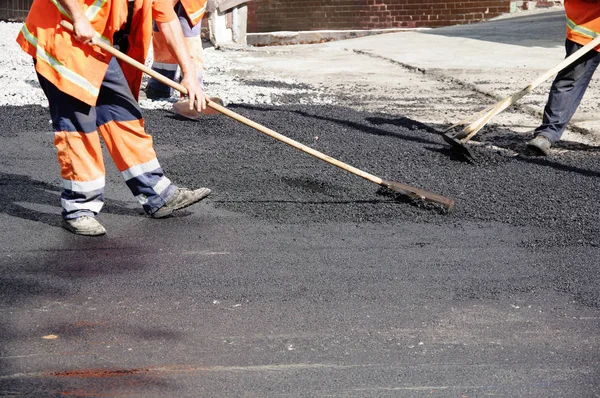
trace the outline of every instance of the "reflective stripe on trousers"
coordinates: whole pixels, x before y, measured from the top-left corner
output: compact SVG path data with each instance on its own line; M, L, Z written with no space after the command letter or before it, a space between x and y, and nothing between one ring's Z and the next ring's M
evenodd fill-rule
M165 204L174 193L176 188L164 175L153 148L152 137L145 132L141 111L128 86L117 60L113 56L103 81L96 106L90 106L75 98L63 93L42 76L38 74L38 80L49 101L51 115L63 184L61 199L64 218L74 218L84 215L96 215L101 209L104 202L104 180L105 171L100 140L101 135L114 162L133 194L142 205L145 211L150 214Z

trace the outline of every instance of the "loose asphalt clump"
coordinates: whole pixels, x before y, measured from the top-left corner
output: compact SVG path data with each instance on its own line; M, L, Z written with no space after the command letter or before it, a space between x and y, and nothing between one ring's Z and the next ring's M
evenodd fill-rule
M225 116L205 116L199 121L186 120L164 110L145 110L146 126L154 138L159 159L169 177L181 186L208 186L214 190L209 200L216 206L246 217L281 223L351 222L398 223L408 222L441 224L466 222L497 223L536 228L554 232L522 243L529 246L600 245L600 183L600 153L598 148L584 146L548 157L535 157L522 154L515 156L488 146L472 145L471 149L477 159L474 164L459 161L439 134L441 130L402 116L361 112L334 106L258 106L230 105L229 109L299 142L383 179L403 183L452 198L455 202L455 209L449 215L430 203L387 193L380 186L300 151ZM1 111L3 125L12 125L15 129L8 134L27 134L27 129L50 128L47 113L37 107L5 107ZM514 137L514 148L525 146Z

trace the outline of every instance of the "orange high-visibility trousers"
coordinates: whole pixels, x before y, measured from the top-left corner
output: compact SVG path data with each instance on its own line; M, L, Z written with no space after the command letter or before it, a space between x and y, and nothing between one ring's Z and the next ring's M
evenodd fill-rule
M86 215L95 216L101 209L104 202L105 171L100 141L102 137L111 156L129 188L148 214L153 213L165 204L175 192L177 188L164 175L154 151L152 137L145 132L141 111L129 88L116 58L112 57L100 90L96 106L91 106L62 92L46 79L38 73L38 78L49 102L55 138L54 143L57 148L63 186L61 197L64 218L70 219Z

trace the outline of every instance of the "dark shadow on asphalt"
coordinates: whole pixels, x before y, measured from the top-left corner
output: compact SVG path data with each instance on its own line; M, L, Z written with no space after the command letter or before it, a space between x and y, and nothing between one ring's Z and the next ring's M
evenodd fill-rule
M424 131L434 135L440 135L439 131L432 127L428 125L403 116L399 117L378 117L368 117L364 119L374 125L380 126L381 125L391 125L399 127L406 128L413 131L415 130Z
M42 181L38 181L28 176L0 172L0 212L11 216L20 218L31 221L39 222L56 227L60 227L61 218L60 215L60 195L62 191L59 187ZM106 203L102 212L121 215L128 215L139 214L139 211L127 207L117 201L111 200L110 203ZM48 213L31 209L19 203L31 203L35 205L44 205L58 208L56 213Z
M524 138L522 134L515 133L509 129L494 127L494 132L492 137L486 137L485 133L480 135L477 139L482 139L485 144L492 145L511 150L517 153L515 158L519 161L548 167L565 172L577 173L584 176L600 177L600 172L570 165L561 164L559 161L562 156L567 156L571 153L583 152L594 153L600 152L600 147L592 146L581 143L566 141L560 141L553 146L554 149L564 149L570 151L564 154L556 153L549 156L540 156L526 147L526 143L529 138Z
M434 141L416 137L412 137L395 132L372 126L387 124L393 125L399 127L403 127L413 131L420 129L419 125L424 126L427 132L431 133L433 129L411 119L405 118L405 117L390 119L388 123L384 123L382 118L368 118L364 119L370 124L362 124L341 119L337 119L313 114L303 111L296 111L294 112L300 115L330 122L349 127L366 133L371 135L382 136L389 136L408 141L417 142L425 144L438 144Z
M425 150L442 154L448 157L452 160L467 163L464 158L442 140L438 142L423 138L408 136L399 132L376 127L387 125L411 131L422 132L436 136L440 135L451 125L437 125L427 124L402 116L393 116L379 115L365 118L365 124L319 115L315 113L302 110L294 110L293 112L305 117L331 122L377 136L386 136L417 143L432 144L434 146L424 146ZM493 126L493 139L487 141L485 132L476 136L472 141L477 141L518 152L516 158L521 161L553 168L558 170L577 173L586 176L600 176L600 173L590 170L565 165L552 160L552 156L546 158L535 156L527 149L526 144L527 139L524 139L522 134L518 134L509 129ZM556 144L556 148L562 148L574 151L593 152L600 152L600 148L583 144L563 141ZM232 107L266 112L279 111L276 107L241 105L236 105ZM478 148L467 143L465 146L473 149L476 165Z
M365 119L368 123L363 124L347 120L334 118L320 115L301 110L295 110L293 112L304 117L316 119L334 123L364 132L365 133L378 136L387 136L409 141L426 144L437 144L437 142L421 138L408 136L400 133L373 126L390 125L405 128L409 130L422 130L432 134L440 135L436 130L420 122L404 117L390 117L389 119L384 117L370 117ZM240 108L264 112L275 111L279 110L274 107L270 108L264 106L236 105L235 108Z
M600 147L596 146L592 146L577 142L567 141L560 141L553 146L556 148L565 149L570 151L587 152L600 152Z
M600 173L595 171L562 164L554 160L552 155L547 157L541 157L529 150L526 145L527 140L523 136L509 129L494 127L494 136L492 140L485 140L485 134L481 134L475 138L476 141L483 142L488 145L492 145L514 151L518 154L516 157L519 161L550 167L558 170L577 173L585 176L600 177ZM367 118L372 119L378 124L387 123L419 130L434 134L439 134L451 126L439 125L432 126L413 121L407 118L396 119L376 118ZM560 141L554 145L554 149L564 149L575 152L600 152L600 147L587 145L582 143L567 141ZM454 160L462 160L464 159L449 147L425 147L426 150L441 153L448 156ZM480 138L484 138L484 141L479 141ZM468 143L464 146L469 147Z
M64 368L59 364L50 367L45 371L22 375L10 367L18 356L29 357L31 352L14 352L10 347L19 340L21 347L24 341L40 342L43 336L52 334L58 336L61 348L70 345L90 347L90 342L101 341L109 336L116 341L125 340L144 341L161 343L182 340L182 334L159 327L136 325L122 319L98 320L91 314L84 311L78 316L71 316L72 322L56 320L44 316L37 327L23 329L4 320L0 324L0 392L11 392L18 396L118 396L129 395L154 396L159 393L170 394L177 390L177 386L165 380L161 375L146 369L132 369L120 366L96 368ZM93 281L108 276L118 278L120 274L139 272L153 263L143 248L123 246L122 242L112 239L90 239L66 234L64 247L23 254L14 254L0 257L0 307L21 309L34 308L41 302L58 303L68 303L79 302L90 293L82 292L78 280Z
M533 14L466 25L458 25L433 29L420 32L424 34L463 38L514 45L524 47L541 47L552 48L563 45L565 38L565 32L564 28L566 24L564 10L560 10L539 14ZM560 27L558 30L550 27Z
M432 126L404 117L395 118L383 117L368 117L366 120L376 125L381 125L388 124L402 128L406 128L412 131L423 131L435 135L443 135L445 130L438 127ZM466 149L460 148L458 149L453 146L435 147L427 146L423 149L434 152L440 153L448 157L452 160L467 163L473 163L475 160L472 154ZM468 153L467 157L464 152Z
M64 247L25 253L11 253L8 247L3 248L9 253L0 257L0 306L6 308L21 308L37 303L42 299L49 302L70 301L73 295L78 294L78 280L95 278L108 275L117 275L141 270L148 265L143 248L135 247L123 247L122 243L108 238L94 239L72 235L65 232ZM9 376L15 372L11 369L11 357L26 354L10 351L11 342L28 340L37 341L44 335L52 333L59 335L62 340L85 338L91 330L91 325L46 322L40 329L20 330L17 325L12 325L3 319L0 323L0 374L5 377L0 380L0 392L10 391L20 396L60 396L64 395L87 396L110 396L135 391L137 395L149 391L172 391L174 386L169 385L158 376L140 372L134 375L126 369L112 369L115 373L110 377L98 377L98 370L79 369L75 372L69 369L54 368L31 377ZM17 174L0 173L0 213L30 221L40 222L58 228L60 224L60 187ZM156 328L122 325L113 327L112 335L121 334L148 341L176 340L182 337L177 333ZM130 215L136 211L112 202L108 211L113 214ZM48 213L31 209L20 204L24 202L55 207L57 213Z
M38 373L31 377L11 378L3 379L0 384L0 391L9 392L16 395L8 395L10 396L39 397L117 397L134 395L135 396L172 396L178 389L171 383L167 382L159 375L151 373L151 369L116 369L102 368L100 369L81 369Z
M590 170L576 167L572 166L567 166L553 160L551 155L547 157L537 156L532 156L520 155L516 158L522 162L544 166L558 170L567 172L572 173L576 173L584 176L593 177L600 177L600 172Z
M60 206L60 194L61 190L55 186L41 181L37 181L27 176L5 173L0 172L0 212L12 216L32 221L41 222L53 226L60 226L60 216L30 209L18 204L26 201L32 203L57 207Z
M55 299L62 297L66 294L67 290L45 282L40 282L24 276L10 275L0 276L0 302L5 305L15 305L24 301L26 301L31 297L45 297Z
M468 164L472 164L477 162L477 158L474 156L471 158L466 158L463 154L459 153L450 146L446 147L442 147L424 146L423 149L428 151L441 154L445 156L454 161L460 162Z

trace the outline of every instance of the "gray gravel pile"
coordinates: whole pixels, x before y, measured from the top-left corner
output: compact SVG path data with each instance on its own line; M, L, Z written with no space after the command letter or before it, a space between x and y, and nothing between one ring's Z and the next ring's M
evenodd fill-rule
M21 27L21 23L9 23L0 21L0 50L2 55L0 58L0 105L17 105L38 104L47 106L47 102L37 80L31 57L24 53L16 43L15 40Z
M227 54L210 46L203 51L206 65L205 86L208 95L220 97L226 103L267 104L278 104L301 103L311 104L320 103L331 103L332 99L320 90L304 85L299 85L295 81L274 76L270 76L270 85L259 84L255 81L250 81L246 83L244 77L251 67L237 62L233 62ZM47 106L47 101L39 85L32 64L31 57L24 53L16 43L15 40L22 25L21 23L9 23L0 21L0 50L2 54L0 61L0 105L22 105L35 104ZM172 102L177 100L179 94L174 92L171 99L163 101L140 101L141 108L152 109L170 109ZM152 49L150 49L147 61L148 66L152 64ZM146 84L148 77L144 76L143 88Z

